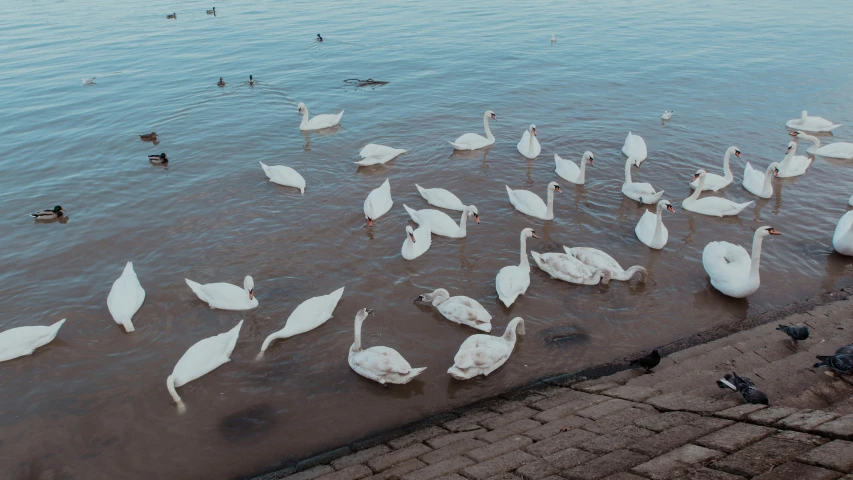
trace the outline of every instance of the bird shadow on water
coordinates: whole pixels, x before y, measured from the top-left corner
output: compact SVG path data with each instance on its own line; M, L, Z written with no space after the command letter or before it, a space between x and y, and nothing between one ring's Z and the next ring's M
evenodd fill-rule
M388 397L396 399L406 399L424 395L424 389L425 383L417 377L408 383L403 385L393 384L387 384L383 385L379 383L361 376L354 372L351 372L357 379L358 386L363 390L376 397Z
M266 403L259 403L233 413L221 419L218 424L219 431L226 440L230 442L242 442L250 440L255 440L269 432L275 430L277 423L276 412L270 404Z

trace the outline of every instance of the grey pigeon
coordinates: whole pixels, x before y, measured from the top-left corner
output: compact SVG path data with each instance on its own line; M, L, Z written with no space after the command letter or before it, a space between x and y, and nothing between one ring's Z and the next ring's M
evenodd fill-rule
M795 350L798 345L798 341L806 340L809 336L809 331L808 327L804 325L796 326L788 326L780 324L778 328L776 329L785 333L791 338L792 346Z
M841 347L836 350L835 355L853 355L853 343L849 344Z
M717 385L721 388L729 388L739 392L745 401L750 404L760 404L769 405L769 400L766 394L757 389L753 381L746 377L740 377L735 372L724 375L724 378L717 381Z
M656 349L648 355L639 359L633 360L629 362L629 366L639 366L645 369L645 373L650 373L652 369L660 363L661 357L658 350Z
M849 374L853 373L853 354L838 354L831 356L815 356L820 362L814 364L814 368L818 368L824 366L828 367L835 372Z

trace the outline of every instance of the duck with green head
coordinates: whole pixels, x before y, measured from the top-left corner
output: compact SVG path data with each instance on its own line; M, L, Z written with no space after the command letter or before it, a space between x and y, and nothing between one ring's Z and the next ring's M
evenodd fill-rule
M162 153L158 155L156 154L148 155L148 158L151 163L158 164L164 164L168 163L169 160L165 153Z
M40 220L47 220L54 219L65 216L65 210L61 206L57 205L51 210L44 210L30 214L33 218Z

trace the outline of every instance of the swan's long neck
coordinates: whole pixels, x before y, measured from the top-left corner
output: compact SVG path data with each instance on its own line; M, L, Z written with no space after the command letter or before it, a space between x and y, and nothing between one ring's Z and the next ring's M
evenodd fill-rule
M662 215L663 208L660 206L657 207L656 217L655 232L654 230L653 240L657 242L662 241L663 228ZM696 191L699 191L698 187Z
M459 230L462 236L465 236L467 232L467 221L469 213L468 209L464 209L462 213L462 216L460 220L459 226Z
M796 146L790 149L789 149L782 161L780 162L780 166L787 165L795 154L796 150Z
M526 236L522 232L520 239L520 262L519 267L529 270L529 261L528 256L526 250Z
M547 203L546 218L553 218L553 205L554 201L555 189L549 186L547 192Z
M696 188L688 199L689 200L693 201L697 200L700 195L705 183L705 175L700 175L698 179ZM660 218L661 213L659 208L658 211L658 217Z
M307 107L303 107L303 113L301 122L300 126L303 127L307 127L307 126L309 119L309 113Z
M807 110L806 112L805 110L801 112L801 119L800 117L801 123L806 121L808 116Z
M411 241L411 238L407 238L406 246L407 254L413 256L414 256L415 252L415 246L414 242ZM408 232L407 235L408 237Z
M629 280L634 277L636 273L640 272L642 276L641 280L645 282L646 271L645 267L638 265L634 265L629 268L623 272L619 275L614 275L613 278L617 278L617 276L619 280Z
M361 341L361 333L363 320L359 319L355 319L354 332L355 330L354 337L354 342L352 346L352 351L360 351L362 346Z
M488 113L486 113L483 120L485 133L487 139L492 140L495 138L490 130L489 123L489 119L490 117Z
M628 184L632 183L632 179L631 174L632 163L633 163L630 158L626 161L625 170L625 183Z
M578 175L577 182L582 184L585 180L585 166L587 162L586 158L582 157Z
M767 188L772 188L771 181L772 183L772 178L775 172L776 167L772 164L766 170L763 188L765 190L769 189Z
M805 138L813 143L813 148L816 149L820 148L821 144L820 140L816 137L811 135L804 135L804 139Z
M510 322L502 338L509 343L514 344L517 340L517 334L519 333L524 334L524 324L522 319L518 318Z
M528 130L529 134L528 153L533 154L534 150L535 135L534 134L532 130Z
M751 258L751 262L750 279L758 279L759 274L759 270L760 258L762 247L763 236L755 235L753 241Z
M727 150L724 159L723 169L724 173L724 178L728 180L733 180L733 174L730 167L730 159L732 152L731 150Z

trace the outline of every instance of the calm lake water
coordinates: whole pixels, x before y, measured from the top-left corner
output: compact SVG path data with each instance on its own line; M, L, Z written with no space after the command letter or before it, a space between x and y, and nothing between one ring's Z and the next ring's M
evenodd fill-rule
M494 394L545 376L580 369L851 283L851 260L831 253L831 235L852 191L853 163L816 159L805 177L775 181L776 194L768 200L756 199L739 185L746 160L761 169L783 157L789 139L783 123L805 109L844 125L823 141L853 140L853 11L846 0L831 0L804 11L801 2L667 1L410 2L234 1L217 3L217 17L204 14L209 4L155 0L146 3L17 1L0 16L0 168L0 290L0 329L69 319L54 342L28 357L0 364L0 460L4 478L231 478L261 473L291 460ZM518 231L533 226L543 239L528 242L532 251L558 251L562 245L602 247L625 265L644 264L652 277L641 285L578 286L552 280L534 267L530 289L509 311L497 302L493 281L499 268L518 262ZM445 374L461 341L475 333L411 302L417 295L439 287L478 299L493 314L494 333L501 333L512 316L523 316L528 328L508 363L488 378L459 383ZM413 184L447 188L479 208L482 221L462 240L435 237L428 253L411 263L399 257L408 218L402 204L426 209ZM701 250L712 239L749 246L755 227L767 224L784 234L765 240L761 289L745 301L730 300L712 290L701 264ZM620 194L624 168L621 146L629 129L645 138L650 156L633 177L664 190L680 212L665 216L670 241L663 251L651 251L634 237L633 228L645 209ZM376 309L363 328L367 344L392 346L426 372L408 386L384 388L356 375L347 365L354 313L363 306ZM189 409L179 416L164 383L183 352L197 340L228 330L243 318L245 322L231 362L179 390ZM737 218L715 219L679 209L697 167L720 173L723 153L731 144L740 147L744 160L732 159L736 181L721 196L739 201L758 200ZM553 153L576 160L587 149L597 157L583 188L564 183L553 221L538 221L512 210L503 185L544 194L547 183L555 179ZM265 336L278 329L300 301L347 286L333 319L314 331L274 344L261 361L254 360ZM251 273L261 306L250 312L213 311L195 297L183 280L240 282ZM114 323L106 307L107 293L129 259L148 294L130 335ZM447 142L466 132L482 132L482 114L494 109L496 145L485 151L455 154ZM361 214L364 197L389 177L395 207L369 231ZM346 111L339 129L307 135L299 132L296 105L302 100L313 114ZM356 168L359 148L371 141L409 150L385 167ZM308 180L305 194L269 183L257 162L292 166ZM528 124L536 123L543 155L529 162L514 147ZM36 224L24 214L59 203L70 212L68 223ZM563 346L546 343L548 329L568 326L585 335ZM391 83L373 90L344 88L343 79L371 77ZM149 165L146 155L164 151L172 161L167 169ZM141 143L136 134L158 131L161 144ZM666 108L676 111L672 121L662 126L659 116ZM81 77L97 76L95 85L82 86Z

